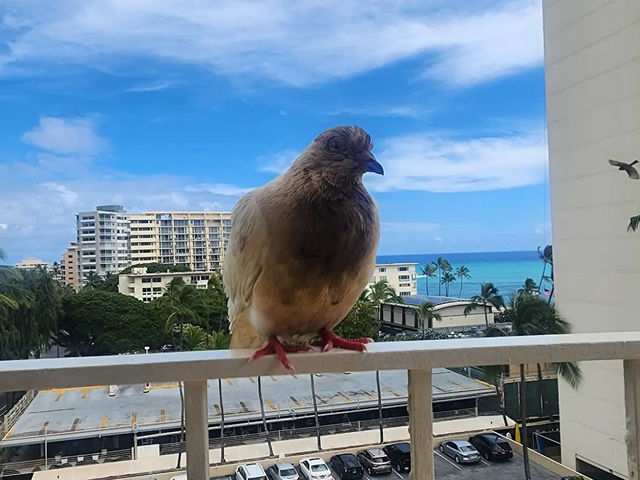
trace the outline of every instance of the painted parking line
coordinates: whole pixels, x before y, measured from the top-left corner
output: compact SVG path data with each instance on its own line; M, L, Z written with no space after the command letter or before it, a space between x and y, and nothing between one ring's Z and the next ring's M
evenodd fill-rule
M491 466L489 463L484 460L481 459L481 462L486 465L489 466Z
M397 476L403 480L405 480L403 476L394 469L392 469L392 472L396 474Z
M456 468L459 470L462 470L462 468L458 465L450 460L444 455L439 452L438 450L434 449L434 453Z

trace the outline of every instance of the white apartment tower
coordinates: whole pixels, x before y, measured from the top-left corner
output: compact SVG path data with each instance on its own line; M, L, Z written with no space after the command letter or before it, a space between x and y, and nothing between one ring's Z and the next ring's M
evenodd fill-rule
M102 276L108 273L117 274L130 264L129 236L130 230L128 215L121 205L103 205L96 207L95 211L80 212L76 215L78 255L78 275L82 282L88 272L92 271Z
M608 164L609 158L628 163L640 157L640 0L543 0L546 91L556 303L560 313L572 324L574 332L639 331L640 232L627 232L630 217L640 214L640 183ZM629 478L627 461L623 366L621 361L582 362L583 378L580 386L575 390L561 380L559 384L562 462L595 480L604 480Z
M147 212L146 213L130 215L130 228L131 264L137 264L155 262L188 266L193 271L213 271L221 268L231 229L231 212Z

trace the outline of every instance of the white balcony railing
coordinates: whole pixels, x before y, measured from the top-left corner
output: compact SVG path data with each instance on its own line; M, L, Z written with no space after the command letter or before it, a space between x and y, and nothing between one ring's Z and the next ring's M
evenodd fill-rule
M387 343L372 344L364 354L337 350L329 353L312 352L290 355L298 373L389 370L408 370L412 476L413 480L432 480L434 476L433 454L432 369L438 367L605 360L623 359L627 429L627 444L629 479L638 478L640 455L638 437L640 428L640 332L489 338ZM274 357L248 363L249 350L209 351L137 355L8 361L0 362L0 391L13 391L76 387L109 384L125 384L184 380L187 436L187 474L190 479L207 479L209 472L209 458L207 424L207 379L248 377L287 374Z

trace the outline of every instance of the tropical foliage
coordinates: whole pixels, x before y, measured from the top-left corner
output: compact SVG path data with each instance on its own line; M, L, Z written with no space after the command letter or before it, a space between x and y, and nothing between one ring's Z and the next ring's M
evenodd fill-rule
M518 294L508 304L506 310L507 316L511 321L511 331L507 332L497 327L490 327L484 332L488 336L504 336L541 335L564 334L569 333L571 329L570 324L559 315L555 307L539 296L527 294ZM525 478L531 478L528 469L527 434L527 419L526 396L524 390L526 383L524 366L520 364L520 409L522 420L523 455L525 459ZM582 377L581 370L575 362L554 364L558 374L574 388L578 387ZM541 370L538 365L538 383L539 401L543 404L541 384L542 380Z
M364 299L360 299L355 304L345 318L333 331L344 338L373 338L374 340L378 338L379 324L376 318L375 308L373 303Z
M430 329L433 324L433 320L441 320L440 315L434 311L435 305L433 302L427 301L420 304L417 309L417 314L418 323L423 332L426 324Z
M441 282L445 287L445 295L449 297L449 288L450 284L454 282L456 280L456 276L450 271L447 271L443 273L442 277Z
M469 268L464 265L462 265L457 268L455 272L456 276L460 281L460 286L458 298L462 296L462 291L464 279L470 279L471 277Z
M491 306L497 309L500 309L504 307L504 299L499 293L499 289L491 283L482 283L480 293L475 295L470 298L471 303L464 309L464 314L465 316L480 306L483 308L486 326L489 327L487 309Z
M0 267L0 360L36 357L48 346L51 332L55 331L62 311L62 298L65 292L55 280L43 269L24 270L7 267Z
M425 276L426 282L426 294L429 295L429 279L437 276L436 271L437 273L437 266L433 263L428 263L419 269L420 274Z

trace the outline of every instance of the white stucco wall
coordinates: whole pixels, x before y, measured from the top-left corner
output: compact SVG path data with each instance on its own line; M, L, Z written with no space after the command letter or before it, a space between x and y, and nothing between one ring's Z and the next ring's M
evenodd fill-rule
M640 233L628 233L626 229L630 216L640 214L640 181L634 181L608 164L608 158L629 162L640 157L640 2L628 0L544 0L545 75L546 79L554 258L557 306L576 332L639 330L638 313L640 309ZM577 456L621 475L627 474L621 362L583 363L584 381L576 392L562 381L560 385L560 409L563 463L573 467Z

